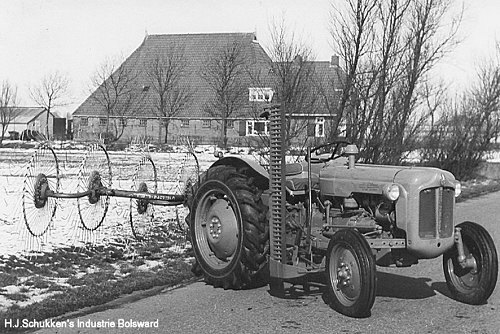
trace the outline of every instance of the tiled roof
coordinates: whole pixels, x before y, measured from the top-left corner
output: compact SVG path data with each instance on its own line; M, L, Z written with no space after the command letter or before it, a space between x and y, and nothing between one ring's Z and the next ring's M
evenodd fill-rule
M16 107L15 116L13 120L12 119L11 124L26 124L32 121L38 117L41 113L45 112L46 109L42 107ZM53 116L52 112L51 115Z
M269 67L270 59L260 45L253 33L216 33L212 34L186 34L152 35L147 36L142 43L126 60L122 65L139 73L137 80L138 89L149 85L144 69L150 63L160 54L165 53L170 47L183 47L183 53L187 61L187 70L181 84L188 85L193 93L192 101L187 109L182 113L182 117L196 118L209 116L203 110L206 102L213 94L200 74L200 72L211 53L235 42L241 43L245 58L250 60L248 66ZM94 115L101 114L98 107L90 96L83 104L79 106L73 115ZM145 105L142 116L147 117L154 117L154 91L150 89L144 101Z
M138 90L150 85L144 69L160 54L164 54L174 47L182 47L184 56L187 61L187 73L183 78L181 84L189 86L193 94L191 102L187 108L177 117L194 118L202 118L211 117L203 110L206 103L213 95L205 80L201 77L200 72L212 53L225 47L235 42L239 42L242 47L242 51L248 62L247 67L254 73L260 72L259 87L272 87L271 70L271 60L258 42L254 33L210 33L208 34L180 34L148 35L141 44L126 60L122 66L139 74L136 83ZM322 81L327 80L337 82L339 71L333 70L329 61L322 62L312 62L318 79ZM90 96L78 107L73 116L82 116L103 115L104 111ZM156 117L154 103L156 97L154 90L148 89L140 112L134 114L134 116L145 117ZM250 103L247 110L240 110L240 115L233 115L233 117L243 115L250 116ZM255 78L248 77L248 87L255 87ZM317 110L316 113L324 113L324 110Z

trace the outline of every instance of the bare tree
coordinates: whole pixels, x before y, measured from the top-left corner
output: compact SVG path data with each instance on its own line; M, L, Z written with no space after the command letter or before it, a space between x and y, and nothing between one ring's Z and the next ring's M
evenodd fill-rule
M200 75L208 85L214 94L214 98L206 103L204 110L218 122L221 124L221 139L223 148L227 148L227 125L228 119L242 109L248 102L248 83L247 58L243 48L243 44L237 40L219 49L209 56L204 67L200 69Z
M106 125L105 142L113 142L118 140L122 136L127 125L127 118L133 111L137 112L142 107L142 103L144 96L143 87L138 87L136 81L138 73L122 65L116 65L119 61L113 61L108 59L98 68L91 79L91 83L93 92L90 97L94 102L104 110L106 117Z
M378 0L347 0L344 7L332 5L330 31L332 38L332 45L334 49L343 61L343 91L340 99L338 111L339 116L337 122L331 132L332 134L337 132L346 112L354 108L348 104L353 99L352 96L356 94L355 89L356 80L359 73L362 60L372 49L374 36L373 28L375 24L375 12L378 4Z
M47 139L50 139L49 128L49 116L53 109L57 107L63 106L67 103L64 99L68 89L69 81L66 77L58 72L55 72L42 78L41 82L30 89L30 95L34 102L46 109L46 134Z
M344 59L346 72L345 87L341 101L340 111L347 121L350 139L362 146L361 155L365 162L386 163L399 163L407 152L416 148L419 130L425 123L431 111L426 109L429 90L428 74L439 60L457 43L456 34L462 16L455 17L445 26L444 21L450 9L451 0L426 0L422 1L396 0L387 1L375 0L348 0L347 13L339 11L342 22L333 26L332 37L341 41L335 43L336 49Z
M289 116L285 125L286 136L285 138L287 146L306 132L307 126L310 121L308 118L313 117L317 100L315 93L315 87L314 83L315 75L314 59L311 48L306 45L296 34L287 27L285 21L283 20L271 23L271 44L267 49L269 55L272 61L271 66L272 71L273 85L276 90L276 96L281 106ZM307 139L305 136L304 146ZM300 113L301 118L297 117Z
M155 112L162 120L165 131L164 143L167 143L169 126L172 117L176 116L186 108L192 100L193 94L190 88L182 83L182 79L187 75L187 64L182 47L172 47L166 52L154 58L151 63L147 65L146 73L155 94Z
M454 99L449 99L443 106L435 124L426 138L425 145L422 150L422 159L427 163L453 172L458 179L468 179L474 177L476 171L483 159L485 153L491 150L494 141L500 133L500 49L496 59L483 62L477 71L477 79L466 92Z
M0 122L1 126L0 145L1 145L6 132L8 127L17 115L17 88L11 85L8 81L4 81L0 88Z

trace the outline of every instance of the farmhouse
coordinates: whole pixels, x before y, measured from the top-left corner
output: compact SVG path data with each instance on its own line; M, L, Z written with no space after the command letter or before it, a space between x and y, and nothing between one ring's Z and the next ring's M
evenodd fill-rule
M250 138L267 134L267 122L259 116L267 105L278 102L274 84L271 60L257 40L254 33L215 33L211 34L184 34L148 35L137 49L108 77L102 80L101 85L73 112L73 132L75 139L113 138L124 143L139 139L150 142L175 144L188 138L191 142L207 144L219 144L225 123L228 145L247 144ZM226 81L233 87L217 98L217 83L220 87L226 71L214 75L217 63L215 57L235 62L242 61L244 70L233 67L234 71L240 71L238 80ZM316 107L312 115L308 114L309 127L308 136L325 137L325 123L334 116L333 108L324 106ZM316 72L318 83L334 80L338 86L338 58L332 58L331 62L310 62ZM176 70L174 61L183 64L183 69L171 83L174 87L160 98L162 85L158 81L163 78L161 70ZM219 102L233 111L226 114L213 112ZM127 91L128 95L109 97L111 90ZM325 91L317 90L318 100L323 100ZM338 94L340 89L336 86L328 94ZM235 45L239 48L231 54L226 51ZM126 86L119 87L119 80L126 81ZM153 67L163 61L163 68ZM172 50L182 56L176 58ZM238 95L237 99L230 95Z

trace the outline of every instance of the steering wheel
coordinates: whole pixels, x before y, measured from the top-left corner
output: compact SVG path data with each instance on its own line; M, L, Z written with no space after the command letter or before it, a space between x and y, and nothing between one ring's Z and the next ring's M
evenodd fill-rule
M315 163L326 162L340 158L344 152L341 152L341 148L346 145L350 145L352 143L344 139L338 139L340 140L335 140L315 147L311 149L311 163ZM305 160L308 161L308 156L306 153ZM334 146L333 150L326 150ZM316 153L315 157L312 156L312 153ZM317 153L322 152L324 153Z

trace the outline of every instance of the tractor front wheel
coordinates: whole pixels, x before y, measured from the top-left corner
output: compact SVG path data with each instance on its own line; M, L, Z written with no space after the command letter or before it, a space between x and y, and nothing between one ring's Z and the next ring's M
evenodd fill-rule
M497 254L493 240L487 231L481 226L472 222L464 222L456 226L461 228L461 233L464 251L467 261L474 265L463 268L458 261L458 251L456 246L446 252L443 256L443 265L444 273L447 285L454 299L469 304L477 305L486 303L495 288L498 274L498 261Z
M369 316L375 299L376 289L376 265L369 244L361 234L355 230L349 229L343 229L334 234L329 243L327 253L326 264L328 299L331 307L338 312L351 317L361 318Z
M216 286L237 289L245 288L267 282L259 282L259 277L267 271L268 231L266 220L267 207L263 203L260 196L262 191L253 184L253 179L248 174L249 170L227 166L215 166L208 170L195 193L193 200L190 204L190 212L187 218L190 228L191 239L197 263L205 276L207 282Z

